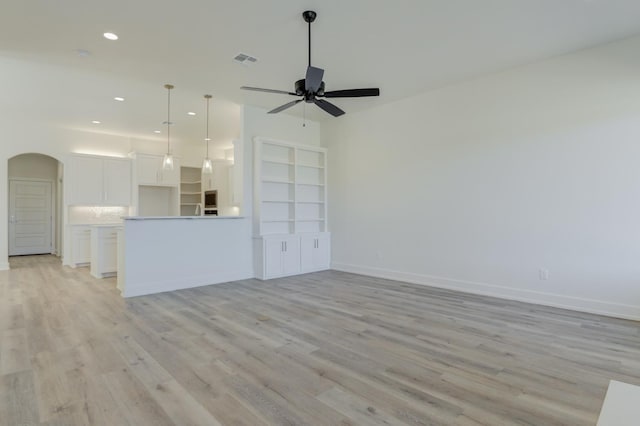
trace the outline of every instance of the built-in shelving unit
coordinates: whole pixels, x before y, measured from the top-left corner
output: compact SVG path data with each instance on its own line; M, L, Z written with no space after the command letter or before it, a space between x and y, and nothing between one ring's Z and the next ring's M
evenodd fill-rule
M200 215L203 207L203 194L202 190L201 169L193 167L180 167L180 216L189 216Z
M293 144L258 137L255 142L254 159L254 218L255 256L257 276L263 279L321 270L329 268L330 258L330 237L327 226L326 159L326 149L318 147Z
M256 219L254 233L258 235L289 234L304 232L323 232L327 231L326 220L326 150L322 148L309 147L268 140L259 140L256 144L255 160L256 180Z

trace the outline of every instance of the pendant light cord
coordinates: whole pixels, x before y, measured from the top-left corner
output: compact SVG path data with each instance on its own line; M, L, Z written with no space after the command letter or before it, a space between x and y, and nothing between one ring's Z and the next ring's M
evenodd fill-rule
M171 91L174 87L173 85L167 84L166 83L165 87L168 91L168 99L167 120L167 154L171 154L170 145L170 128L171 124L170 117L171 95Z
M210 142L209 133L209 110L210 100L213 96L208 94L203 96L206 100L206 139L205 137L206 145L206 157L208 160L209 156L209 140Z

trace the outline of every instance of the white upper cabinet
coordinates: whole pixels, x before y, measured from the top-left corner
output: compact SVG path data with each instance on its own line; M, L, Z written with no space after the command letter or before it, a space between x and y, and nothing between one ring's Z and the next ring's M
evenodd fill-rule
M72 174L70 178L72 187L71 198L71 204L80 204L91 205L102 204L104 195L103 186L103 159L99 157L74 156L72 159Z
M130 205L131 201L131 165L130 160L106 159L103 164L104 188L105 196L105 200L108 204L117 205Z
M180 162L178 158L174 158L174 166L173 170L164 170L162 167L162 163L163 157L161 156L146 154L136 154L137 180L139 185L162 186L180 186Z
M68 204L79 205L97 205L128 206L131 202L131 165L130 160L110 157L75 155L71 157L71 192Z

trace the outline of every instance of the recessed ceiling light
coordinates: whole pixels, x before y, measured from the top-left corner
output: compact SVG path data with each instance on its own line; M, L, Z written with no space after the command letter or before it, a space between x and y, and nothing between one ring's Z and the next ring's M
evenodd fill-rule
M93 120L92 123L93 124L101 124L101 122L97 120Z
M162 132L159 130L154 130L154 133L159 134Z
M122 102L125 100L123 97L114 97L114 100Z
M111 40L118 40L118 36L116 34L109 32L105 32L103 35L106 39Z
M187 114L191 116L195 116L197 114L194 112L188 112Z

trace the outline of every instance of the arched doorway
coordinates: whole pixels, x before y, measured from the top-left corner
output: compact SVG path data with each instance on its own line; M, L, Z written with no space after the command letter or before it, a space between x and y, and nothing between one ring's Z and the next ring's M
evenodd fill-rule
M62 164L56 159L46 155L34 153L16 155L8 160L8 256L39 254L60 254L62 249L62 214Z

